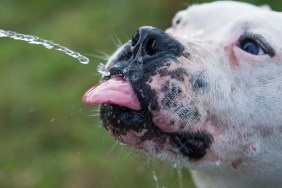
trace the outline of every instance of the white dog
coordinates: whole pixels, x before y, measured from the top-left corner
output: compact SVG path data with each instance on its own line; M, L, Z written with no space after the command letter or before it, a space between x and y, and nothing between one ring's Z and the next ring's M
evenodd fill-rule
M191 6L186 10L178 12L173 20L173 26L164 32L152 27L142 27L138 30L130 41L116 51L109 60L104 71L104 75L100 84L90 89L84 96L84 102L90 104L101 104L101 117L104 127L117 139L136 148L149 153L163 160L167 160L173 163L178 162L184 166L191 169L196 185L200 188L251 188L282 187L282 14L272 11L265 7L258 7L244 3L220 1L211 3Z

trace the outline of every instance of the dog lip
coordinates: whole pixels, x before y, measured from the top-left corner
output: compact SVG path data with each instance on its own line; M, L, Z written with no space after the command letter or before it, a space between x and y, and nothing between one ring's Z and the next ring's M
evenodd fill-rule
M185 157L187 157L192 160L199 160L206 155L206 151L210 146L214 138L208 133L204 131L190 132L183 133L175 132L171 133L165 132L160 129L154 124L152 120L152 116L147 109L143 109L140 111L135 111L122 106L120 106L109 104L102 104L100 111L103 125L108 131L111 130L112 134L116 139L120 139L120 141L131 146L142 149L142 147L140 148L142 142L150 141L150 140L155 142L163 147L164 142L161 138L168 138L170 141L170 145L175 148ZM143 132L142 136L139 135ZM146 130L146 133L143 131ZM133 137L131 136L136 135Z
M184 133L177 133L169 134L172 140L176 145L181 153L186 156L187 156L191 159L196 160L198 160L202 158L206 155L206 151L210 146L213 140L213 137L209 134L203 131L197 131L199 132L189 133L190 132Z
M82 99L85 104L113 104L123 106L133 110L141 110L141 105L130 83L131 82L125 81L120 77L114 77L108 80L104 81L103 81L99 84L98 84L91 88L83 95L83 99Z

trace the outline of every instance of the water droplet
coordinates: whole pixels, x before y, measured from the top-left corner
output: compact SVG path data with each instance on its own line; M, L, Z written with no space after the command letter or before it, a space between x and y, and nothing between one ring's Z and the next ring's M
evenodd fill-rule
M173 167L177 169L181 168L180 161L177 161L173 163Z
M156 187L156 188L160 188L159 181L155 170L151 169L152 177L153 175L153 180L155 181Z
M54 49L63 52L68 55L77 59L80 63L84 64L88 64L89 63L89 59L86 57L77 52L76 52L58 44L53 42L53 41L42 39L36 36L21 34L12 31L8 31L2 30L0 28L0 37L8 37L17 40L19 40L27 42L31 44L39 44L44 46L45 48L50 49Z
M110 76L110 72L108 70L105 66L104 64L100 63L97 68L97 71L101 74L103 75L101 76Z
M221 165L221 161L217 161L215 162L216 166L220 166Z
M153 175L153 179L156 181L158 181L158 178L154 171L152 172L154 172Z
M184 188L183 179L182 170L179 166L177 169L177 174L178 178L179 188Z

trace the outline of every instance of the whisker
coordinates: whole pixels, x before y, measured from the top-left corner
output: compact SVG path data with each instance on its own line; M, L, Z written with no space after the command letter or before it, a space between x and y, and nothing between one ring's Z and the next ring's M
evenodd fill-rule
M106 155L109 156L111 153L112 155L112 153L114 150L114 148L115 150L118 145L119 143L120 142L116 141L115 142L108 152L107 153Z
M89 117L97 117L101 115L99 114L91 114L93 115L89 115Z
M122 43L121 41L117 35L116 34L112 36L111 37L111 38L113 42L117 48L121 47L123 45L123 41Z
M98 108L96 108L89 111L94 112L95 112L99 113L100 111L100 109Z
M95 52L98 54L85 54L91 57L94 57L100 59L104 61L107 61L110 56L111 55L105 52L103 52L99 50L95 50Z

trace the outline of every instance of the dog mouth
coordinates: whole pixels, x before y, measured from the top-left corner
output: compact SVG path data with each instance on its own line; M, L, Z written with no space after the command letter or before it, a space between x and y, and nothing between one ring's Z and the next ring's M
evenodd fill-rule
M181 65L179 58L184 58L188 59L190 55L182 43L156 28L150 27L141 27L134 35L132 39L121 48L111 59L107 66L108 74L103 77L101 83L88 90L83 97L84 103L101 105L100 112L102 125L117 139L124 143L145 151L154 155L166 153L171 153L191 159L195 160L203 158L212 142L212 136L206 132L202 131L196 131L190 132L181 130L180 126L189 126L196 123L199 117L197 109L181 100L177 102L178 97L185 93L176 85L184 83L188 73ZM170 84L161 83L154 83L154 77L159 75L168 77L174 81L175 87L165 87ZM152 84L160 84L163 89L159 90L152 88ZM161 95L166 97L160 102ZM168 129L172 125L175 129ZM173 119L176 115L178 119ZM183 120L178 117L183 117Z
M100 112L102 125L118 140L124 143L145 151L151 153L158 153L165 151L172 152L176 154L182 154L182 156L187 157L192 160L198 160L204 157L207 149L208 149L212 142L212 137L207 133L203 131L189 132L165 132L158 127L153 121L153 115L149 109L149 104L142 94L141 90L128 79L117 76L112 76L107 78L104 78L102 82L93 87L84 94L83 98L83 102L87 104L95 104L100 105Z

